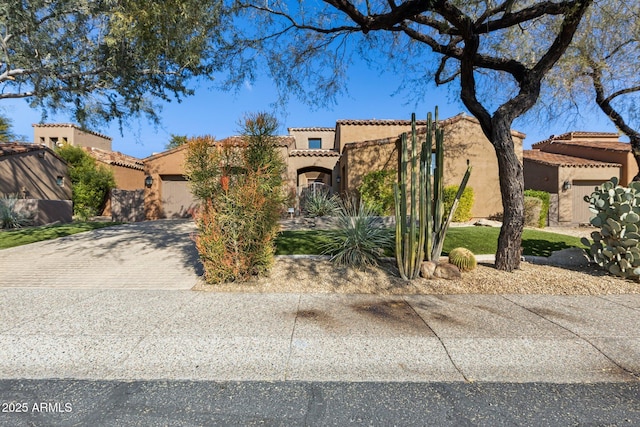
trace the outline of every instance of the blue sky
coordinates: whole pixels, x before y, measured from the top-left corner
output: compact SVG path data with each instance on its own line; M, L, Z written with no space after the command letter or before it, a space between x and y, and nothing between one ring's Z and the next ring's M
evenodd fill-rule
M274 111L281 123L280 134L286 134L287 127L333 127L338 119L409 119L412 112L416 112L418 118L422 118L437 105L440 110L440 118L444 119L465 111L464 106L447 92L445 88L432 88L408 102L405 94L393 95L400 84L399 78L390 72L381 74L362 65L350 68L349 93L339 98L334 106L315 109L293 98L286 107L286 112L273 110L272 104L278 99L270 81L265 78L251 85L247 84L235 94L213 90L205 84L195 88L196 94L180 103L174 102L165 104L161 113L162 123L158 128L142 119L128 124L121 136L117 124L94 130L113 138L113 149L142 159L156 152L163 151L172 134L192 136L210 134L220 139L237 133L239 120L246 113L262 111ZM513 128L526 134L525 148L551 135L578 130L616 132L614 126L597 110L576 123L553 123L544 126L539 123L517 122ZM39 111L30 109L26 100L0 100L0 112L12 120L12 129L15 134L26 137L26 141L33 141L33 124L40 122L41 115ZM48 123L70 123L70 118L62 115L47 118Z

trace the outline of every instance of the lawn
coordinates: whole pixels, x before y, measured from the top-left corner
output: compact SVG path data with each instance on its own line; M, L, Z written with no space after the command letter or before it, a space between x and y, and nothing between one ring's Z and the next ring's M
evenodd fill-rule
M443 254L446 255L453 248L462 246L467 248L476 254L495 254L497 247L497 241L499 233L499 228L489 227L454 227L449 229L444 243ZM584 247L581 243L579 238L560 234L536 230L526 229L523 233L523 255L548 256L554 251L574 247ZM276 254L280 255L303 254L322 254L321 247L326 240L320 230L310 231L284 231L279 234L276 240Z
M118 224L110 222L75 222L67 224L59 224L36 227L30 227L18 229L0 231L0 249L4 249L45 240L53 239Z

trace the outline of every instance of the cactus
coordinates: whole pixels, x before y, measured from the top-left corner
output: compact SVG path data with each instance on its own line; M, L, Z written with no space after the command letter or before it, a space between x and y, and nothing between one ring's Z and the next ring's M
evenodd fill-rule
M474 254L469 249L461 247L453 249L449 252L449 262L457 267L462 271L470 271L476 268L477 264L477 261Z
M438 111L436 106L435 122L429 112L427 119L426 139L422 144L419 157L418 148L415 114L412 114L411 151L409 151L406 132L401 137L399 181L394 186L395 213L396 219L396 257L400 274L403 279L411 280L419 276L421 262L425 259L436 262L441 254L445 236L462 194L470 176L471 167L468 166L449 214L445 219L443 201L444 131L437 127ZM435 170L431 171L433 140L435 135ZM406 211L408 201L410 205L410 212Z
M596 188L590 196L585 196L585 201L589 203L591 212L596 214L589 222L600 229L591 233L593 243L586 238L581 239L582 243L589 247L589 254L596 263L612 274L625 278L639 279L640 275L640 249L637 245L640 241L640 182L631 182L628 187L618 186L618 179L614 177Z

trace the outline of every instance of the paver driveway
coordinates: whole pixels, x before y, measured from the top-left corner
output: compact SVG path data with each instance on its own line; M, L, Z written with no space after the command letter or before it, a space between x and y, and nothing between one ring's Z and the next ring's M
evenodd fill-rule
M0 250L0 287L98 288L167 289L189 289L195 285L201 272L197 251L191 236L195 229L193 222L188 220L162 220L128 224L101 229L53 240Z

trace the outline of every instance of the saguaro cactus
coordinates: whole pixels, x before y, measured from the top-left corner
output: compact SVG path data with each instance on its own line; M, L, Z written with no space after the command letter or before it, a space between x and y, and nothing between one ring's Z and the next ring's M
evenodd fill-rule
M415 114L412 114L411 149L409 153L407 132L401 136L399 181L394 186L396 226L396 257L401 277L407 281L418 277L421 263L425 258L430 261L437 261L441 253L446 233L460 198L470 176L471 167L468 166L448 217L444 218L443 192L444 140L444 131L437 126L438 112L437 107L434 122L430 112L427 118L426 139L422 144L419 154L418 149ZM432 153L435 153L435 167L432 172ZM410 203L410 213L406 208ZM435 152L433 142L435 136Z

